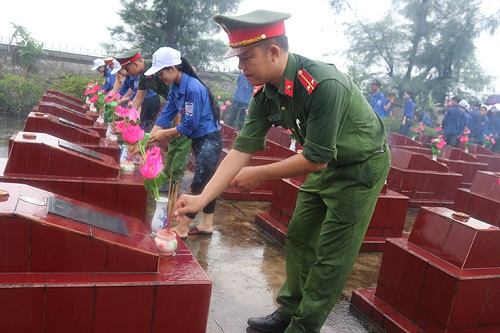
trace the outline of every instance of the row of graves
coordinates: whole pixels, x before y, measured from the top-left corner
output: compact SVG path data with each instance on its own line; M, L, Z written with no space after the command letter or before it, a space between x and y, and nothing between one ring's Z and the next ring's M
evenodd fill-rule
M165 332L204 333L206 329L212 285L209 279L182 240L178 239L178 247L174 255L167 256L158 251L154 241L146 209L148 198L140 171L124 172L120 170L120 142L106 138L107 126L98 121L98 113L90 111L89 104L57 91L47 90L25 121L24 130L14 133L10 139L8 158L0 160L0 309L0 320L3 332L123 332L138 333Z
M388 142L392 156L391 168L385 185L378 198L377 204L361 248L361 252L384 252L376 288L352 292L351 307L355 312L372 321L384 331L390 333L487 333L500 332L500 156L480 146L472 145L467 150L445 146L439 156L432 156L430 138L423 138L419 141L390 132ZM228 200L255 200L270 201L269 211L255 215L255 223L284 245L288 225L294 210L299 189L306 177L296 177L287 179L266 181L248 195L228 188L221 196ZM251 165L262 165L280 160L301 152L297 142L297 151L290 149L290 136L281 128L273 127L268 134L266 150L253 155ZM224 156L228 153L238 132L231 127L223 126ZM418 213L410 233L403 233L408 207L418 208Z

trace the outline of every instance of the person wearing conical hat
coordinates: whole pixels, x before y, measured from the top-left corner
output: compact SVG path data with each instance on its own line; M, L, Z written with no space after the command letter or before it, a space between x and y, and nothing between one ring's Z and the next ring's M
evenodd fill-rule
M382 122L353 81L333 65L314 60L289 52L284 22L290 14L260 10L239 16L216 15L214 19L228 34L230 48L225 57L237 56L239 68L255 88L249 107L248 117L232 148L203 192L196 196L182 195L178 200L175 214L180 221L186 213L198 210L229 186L245 192L253 190L264 180L287 178L307 174L307 179L300 188L293 216L288 226L285 246L286 254L286 280L277 297L278 308L270 315L248 319L249 326L262 332L298 332L319 333L326 319L340 296L358 253L380 193L390 169L390 153L386 144L386 132ZM274 125L290 129L298 142L303 146L303 152L275 163L249 167L253 153L265 149L266 133ZM310 33L314 34L314 25L309 25Z

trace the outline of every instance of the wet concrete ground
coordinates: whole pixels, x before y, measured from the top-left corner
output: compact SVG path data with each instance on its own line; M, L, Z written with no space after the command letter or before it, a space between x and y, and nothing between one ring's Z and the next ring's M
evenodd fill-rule
M270 202L227 201L218 199L214 220L214 232L212 236L189 236L186 244L207 274L213 283L212 295L207 329L207 333L228 333L257 332L246 325L249 316L262 316L272 313L276 307L275 298L285 278L285 248L254 224L255 214L269 211ZM350 309L350 298L353 291L359 289L375 288L382 257L382 253L360 253L339 301L323 326L322 333L378 333L383 332L368 321L363 320L362 316ZM418 210L409 208L405 225L405 234L410 231ZM201 221L201 213L193 223Z

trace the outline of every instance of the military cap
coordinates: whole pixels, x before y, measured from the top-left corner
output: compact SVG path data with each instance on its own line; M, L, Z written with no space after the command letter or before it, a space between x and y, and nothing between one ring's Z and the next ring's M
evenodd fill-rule
M113 56L119 63L122 67L141 58L140 50L138 49L133 49L131 50L125 51L124 53L117 55Z
M223 27L229 38L229 45L231 48L225 55L226 58L232 57L248 51L257 45L257 43L265 39L285 34L284 20L290 18L291 14L264 10L259 10L238 16L233 16L215 15L214 20Z
M381 82L379 80L375 79L371 82L371 85L377 85L379 87L381 86Z

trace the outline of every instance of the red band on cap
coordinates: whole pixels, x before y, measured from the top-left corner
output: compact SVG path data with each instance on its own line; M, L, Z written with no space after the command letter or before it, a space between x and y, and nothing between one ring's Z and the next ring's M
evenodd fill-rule
M233 30L228 34L230 47L239 47L244 46L260 41L264 39L273 37L285 34L284 20L270 25L254 27Z
M140 52L130 58L122 59L118 60L118 61L120 64L122 66L135 61L142 57L141 56Z

